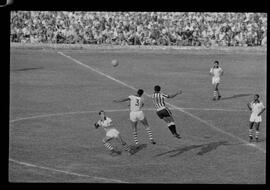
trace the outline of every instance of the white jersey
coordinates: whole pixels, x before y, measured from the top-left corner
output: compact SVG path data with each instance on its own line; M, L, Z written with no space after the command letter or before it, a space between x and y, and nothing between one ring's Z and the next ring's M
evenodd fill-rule
M250 106L252 110L252 114L257 115L261 112L264 107L263 103L261 102L257 103L251 102Z
M143 102L143 98L141 97L136 96L132 95L131 94L128 98L130 99L130 111L136 112L137 111L141 111L142 106Z
M261 114L259 117L258 115L262 110L264 108L264 104L263 106L262 102L256 103L252 102L251 101L250 106L252 110L252 112L250 118L250 122L261 122L262 120Z
M221 67L215 68L212 67L210 70L210 72L213 76L213 78L218 78L222 75L223 71Z
M107 117L106 118L103 122L102 120L98 120L97 124L101 126L102 128L103 126L103 129L107 132L112 129L114 129L112 126L112 122L111 118Z

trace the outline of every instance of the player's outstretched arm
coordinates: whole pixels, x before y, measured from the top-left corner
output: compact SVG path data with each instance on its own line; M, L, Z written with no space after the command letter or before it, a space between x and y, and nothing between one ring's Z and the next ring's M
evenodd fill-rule
M124 99L114 100L112 101L116 103L123 102L130 101L130 98L122 98Z
M210 75L214 74L213 73L213 67L211 67L209 74Z
M182 92L182 90L178 90L176 93L169 95L168 94L168 98L173 98L179 94L183 93Z

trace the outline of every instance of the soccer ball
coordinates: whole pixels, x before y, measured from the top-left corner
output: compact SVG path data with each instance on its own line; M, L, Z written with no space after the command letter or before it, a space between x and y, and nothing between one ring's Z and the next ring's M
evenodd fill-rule
M116 60L112 60L111 64L115 67L119 65L118 61Z

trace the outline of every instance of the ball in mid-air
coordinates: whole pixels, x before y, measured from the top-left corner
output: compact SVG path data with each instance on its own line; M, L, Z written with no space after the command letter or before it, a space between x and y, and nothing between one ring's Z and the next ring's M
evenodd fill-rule
M116 60L112 60L111 64L115 67L119 65L118 61Z

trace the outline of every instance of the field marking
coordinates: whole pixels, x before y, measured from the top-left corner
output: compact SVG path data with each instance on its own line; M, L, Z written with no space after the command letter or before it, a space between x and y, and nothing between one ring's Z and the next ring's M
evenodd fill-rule
M220 111L235 112L247 112L250 110L238 109L229 109L215 108L189 108L181 107L181 109L186 110L197 110L201 111L199 110L206 111Z
M91 113L99 113L97 112L101 110L97 110L95 111L82 111L66 112L58 113L44 114L31 116L27 117L18 118L8 121L11 123L19 121L32 119L41 118L53 117L57 116L70 115L76 114ZM110 112L117 112L128 111L128 109L114 109L108 110L104 109L105 111Z
M111 183L111 182L120 183L128 183L128 182L116 179L107 178L101 177L91 176L83 174L75 173L76 172L71 172L63 170L56 169L48 167L40 166L33 164L28 163L19 161L9 158L9 161L22 165L29 167L33 167L36 168L50 171L55 172L63 173L69 175L77 176L79 177L92 178L98 180L100 180Z
M16 118L12 120L8 121L11 123L19 121L32 119L41 118L52 117L66 115L80 114L89 113L99 113L97 112L101 110L91 110L87 111L88 110L84 111L80 111L66 112L54 113L44 114L29 116L20 118ZM227 109L203 108L180 108L184 110L186 109L189 110L194 110L211 111L233 111L231 112L238 111L245 111L247 110ZM103 109L107 112L118 112L129 111L129 109ZM151 108L145 108L142 110L147 111L154 111L157 109ZM171 110L178 110L173 108L172 108Z
M204 120L197 116L192 114L192 113L186 111L181 108L167 102L167 105L180 111L190 116L191 117L200 121L206 125L222 133L239 140L247 145L251 144L247 141L241 138L223 130ZM58 51L58 54L62 55L62 56L74 61L76 63L97 73L116 82L136 91L137 90L136 88L110 76L92 67L77 60L67 55L62 52ZM255 145L256 146L251 146L263 152L264 154L267 151L260 147ZM147 93L143 93L145 94L149 97L151 97L151 95Z

